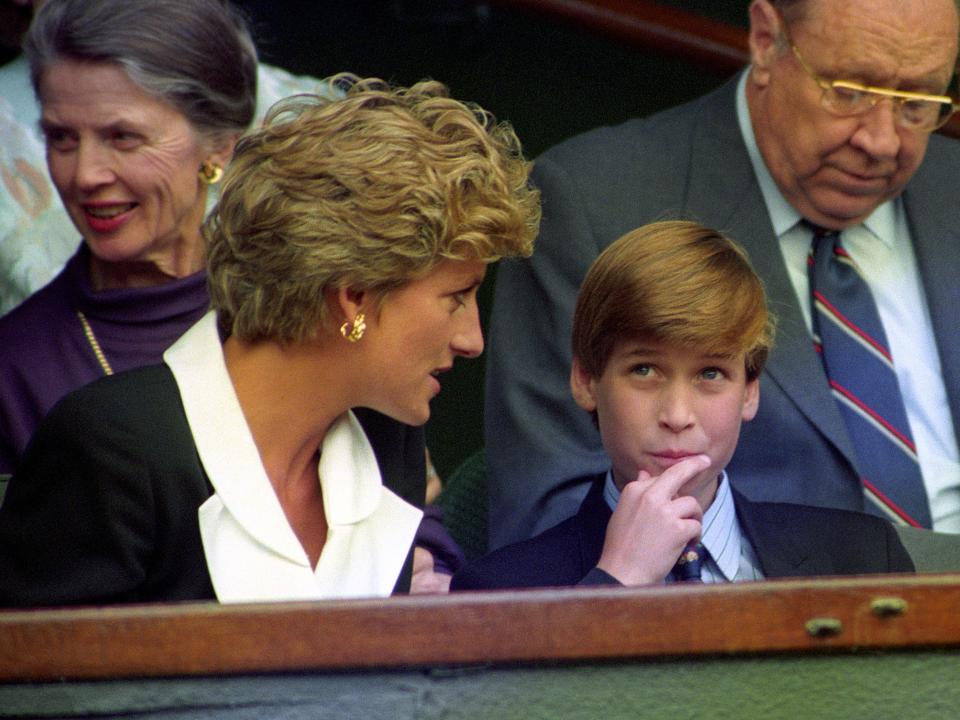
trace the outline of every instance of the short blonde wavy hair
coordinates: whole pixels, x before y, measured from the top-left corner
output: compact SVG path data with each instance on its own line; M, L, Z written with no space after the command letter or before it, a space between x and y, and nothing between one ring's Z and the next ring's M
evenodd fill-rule
M246 341L265 339L294 344L315 337L320 327L331 327L323 291L344 287L367 290L381 300L388 292L425 275L444 259L493 261L506 256L530 256L540 222L539 193L529 185L530 163L524 160L515 132L477 106L452 100L443 84L427 80L404 89L382 81L341 74L327 80L333 96L303 95L280 101L271 110L261 127L242 138L226 171L218 205L205 225L211 301L224 331Z
M605 249L592 264L579 291L573 320L572 351L583 369L593 377L601 377L618 342L633 339L648 339L705 353L732 356L744 353L747 380L759 377L773 343L775 322L768 310L764 288L741 247L721 233L694 222L675 220L651 223L625 234Z

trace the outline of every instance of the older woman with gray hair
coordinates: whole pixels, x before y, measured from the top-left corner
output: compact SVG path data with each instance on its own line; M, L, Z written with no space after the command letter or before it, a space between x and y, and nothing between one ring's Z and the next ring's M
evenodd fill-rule
M407 590L424 488L423 423L455 357L476 357L484 348L475 296L489 263L503 256L530 255L539 220L539 194L528 185L528 169L513 131L479 108L450 99L441 84L427 81L405 89L345 75L331 80L344 90L340 99L299 96L276 107L262 128L242 138L226 171L218 208L205 228L212 309L164 354L164 364L107 377L65 397L38 428L0 511L0 605L51 605L215 598L223 602L383 596Z
M0 321L0 474L14 470L37 423L62 395L103 375L161 361L162 352L209 308L201 233L209 186L219 180L238 136L249 126L255 114L257 65L255 46L241 18L225 3L214 0L49 0L38 10L24 44L34 90L39 101L50 176L84 243L55 279Z

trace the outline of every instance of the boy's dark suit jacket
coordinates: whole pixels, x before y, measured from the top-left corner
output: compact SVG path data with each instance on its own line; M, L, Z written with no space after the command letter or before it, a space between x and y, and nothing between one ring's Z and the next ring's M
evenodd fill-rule
M902 572L914 572L914 566L892 526L881 518L855 512L788 504L750 501L733 489L736 511L743 532L754 548L766 578ZM611 512L603 496L604 474L595 479L577 514L531 539L506 546L465 566L453 578L451 590L487 589L576 585L595 567L600 557Z
M105 377L68 395L58 403L40 425L9 485L0 513L0 606L38 606L215 599L199 532L197 509L213 493L187 422L176 381L167 365L156 365ZM374 449L385 486L409 503L422 508L425 493L424 432L370 410L359 410L354 411ZM393 591L405 592L409 587L413 549Z

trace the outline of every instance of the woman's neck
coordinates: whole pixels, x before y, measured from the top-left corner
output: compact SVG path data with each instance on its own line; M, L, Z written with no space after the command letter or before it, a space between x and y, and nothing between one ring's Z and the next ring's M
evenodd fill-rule
M341 391L344 385L338 363L332 362L316 344L283 346L274 342L243 343L231 337L224 342L224 355L230 378L270 480L278 490L287 482L297 482L303 475L304 468L309 466L330 427L351 406Z
M323 440L337 418L350 407L339 389L343 387L341 369L315 343L285 347L273 342L243 343L231 337L224 342L224 356L230 377L268 478L290 525L315 568L326 539L327 527L319 475L319 453Z
M89 267L90 284L94 291L121 288L139 288L155 286L186 277L202 270L205 264L202 246L197 246L194 250L186 249L177 255L163 257L156 260L143 260L124 262L113 262L104 260L91 253Z

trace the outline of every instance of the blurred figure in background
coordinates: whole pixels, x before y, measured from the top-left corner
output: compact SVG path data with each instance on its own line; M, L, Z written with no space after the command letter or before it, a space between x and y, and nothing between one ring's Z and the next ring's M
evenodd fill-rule
M0 315L8 311L51 280L75 252L79 240L76 228L58 200L45 167L45 143L39 132L39 106L31 84L28 59L19 53L20 43L34 12L45 0L0 0L0 26L4 32L0 44L11 59L0 67ZM268 108L277 100L297 93L318 91L319 81L314 77L292 75L279 68L261 63L257 66L257 93L256 118L262 118Z

